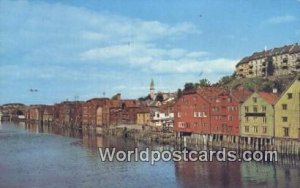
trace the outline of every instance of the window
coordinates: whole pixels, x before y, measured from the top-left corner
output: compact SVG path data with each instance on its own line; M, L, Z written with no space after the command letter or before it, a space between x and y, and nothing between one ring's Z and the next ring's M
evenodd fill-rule
M289 128L284 127L283 130L284 128L284 136L287 137L289 136Z
M262 111L265 112L266 112L266 106L262 106Z
M246 116L246 122L250 121L249 120L248 116L247 118Z
M265 117L263 117L263 123L266 123L267 122L267 118Z
M257 98L255 97L253 97L253 102L256 103L257 102Z
M263 127L263 133L266 134L267 132L267 127Z
M257 112L257 106L254 106L253 108L253 112Z
M287 110L287 104L282 104L282 110Z
M177 115L178 118L182 117L181 116L180 112L178 112Z
M197 112L194 112L194 117L197 117Z
M293 96L292 93L288 93L288 95L287 93L288 99L292 99Z
M203 113L203 117L207 117L204 111Z
M257 133L258 131L258 127L256 126L252 127L254 128L254 132Z
M198 117L202 117L202 113L200 112L198 112Z
M248 106L245 106L245 112L248 112L249 110Z
M232 121L233 120L233 116L229 115L228 118L229 121Z
M186 123L186 127L189 128L190 128L190 123Z
M249 131L249 126L245 126L245 132L248 133Z
M282 121L285 122L289 121L288 120L288 117L282 117Z

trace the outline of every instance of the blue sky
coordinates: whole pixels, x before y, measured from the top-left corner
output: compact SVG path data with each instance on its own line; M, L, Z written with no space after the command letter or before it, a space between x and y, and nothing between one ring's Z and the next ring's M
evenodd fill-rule
M134 98L147 95L151 78L155 80L156 90L163 91L174 91L178 88L182 88L185 82L193 82L205 77L214 82L224 75L232 75L235 65L242 57L263 49L282 46L282 45L300 42L300 0L283 1L265 0L216 1L206 0L201 1L135 0L126 1L120 0L111 1L107 0L41 1L10 1L0 0L0 104L11 102L22 102L28 104L46 103L50 104L67 99L73 100L75 96L82 100L105 95L109 97L121 91L123 98ZM30 89L38 89L38 92L30 92Z

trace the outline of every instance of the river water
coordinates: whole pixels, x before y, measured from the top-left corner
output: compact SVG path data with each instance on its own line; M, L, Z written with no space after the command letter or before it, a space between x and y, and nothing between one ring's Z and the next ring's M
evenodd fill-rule
M285 164L279 163L235 162L158 162L153 165L147 162L101 162L97 147L113 147L126 150L136 147L143 148L148 146L142 143L138 143L127 139L110 137L103 137L92 133L86 134L82 134L82 132L72 130L56 129L46 126L30 125L2 122L0 126L0 187L6 188L13 187L31 188L40 187L119 187L207 187L299 187L300 183L300 172L299 161L291 161ZM169 146L162 146L150 145L151 148L160 148Z

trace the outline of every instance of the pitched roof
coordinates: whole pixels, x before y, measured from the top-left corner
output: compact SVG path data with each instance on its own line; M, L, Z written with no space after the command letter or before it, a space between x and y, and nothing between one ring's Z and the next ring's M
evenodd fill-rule
M236 67L242 64L248 63L250 59L250 58L251 57L247 56L245 57L238 62L236 66Z
M289 84L281 94L279 97L280 98L276 101L278 102L281 97L285 95L290 88L295 82L299 82L300 80L300 76L296 76L293 81L292 80Z
M170 110L171 109L172 109L175 103L174 101L171 102L163 104L159 107L159 111L162 112L169 112Z
M264 92L258 92L259 97L260 96L266 101L271 104L275 104L279 98L279 96L277 94Z
M228 94L229 92L225 89L221 87L216 87L212 86L210 87L202 87L197 90L197 93L201 96L207 100L211 102L216 100L215 99L220 95L223 94Z
M247 89L242 86L239 87L235 89L231 90L231 95L235 98L240 102L242 103L243 102L247 100L248 98L253 92Z

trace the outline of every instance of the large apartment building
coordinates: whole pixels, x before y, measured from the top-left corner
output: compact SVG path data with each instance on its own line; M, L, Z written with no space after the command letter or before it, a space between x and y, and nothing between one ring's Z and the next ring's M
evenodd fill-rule
M293 74L300 71L300 47L297 43L295 44L289 45L278 48L274 48L269 50L265 50L258 52L253 53L251 56L244 57L236 66L236 70L235 73L237 78L249 78L258 77L277 76Z

